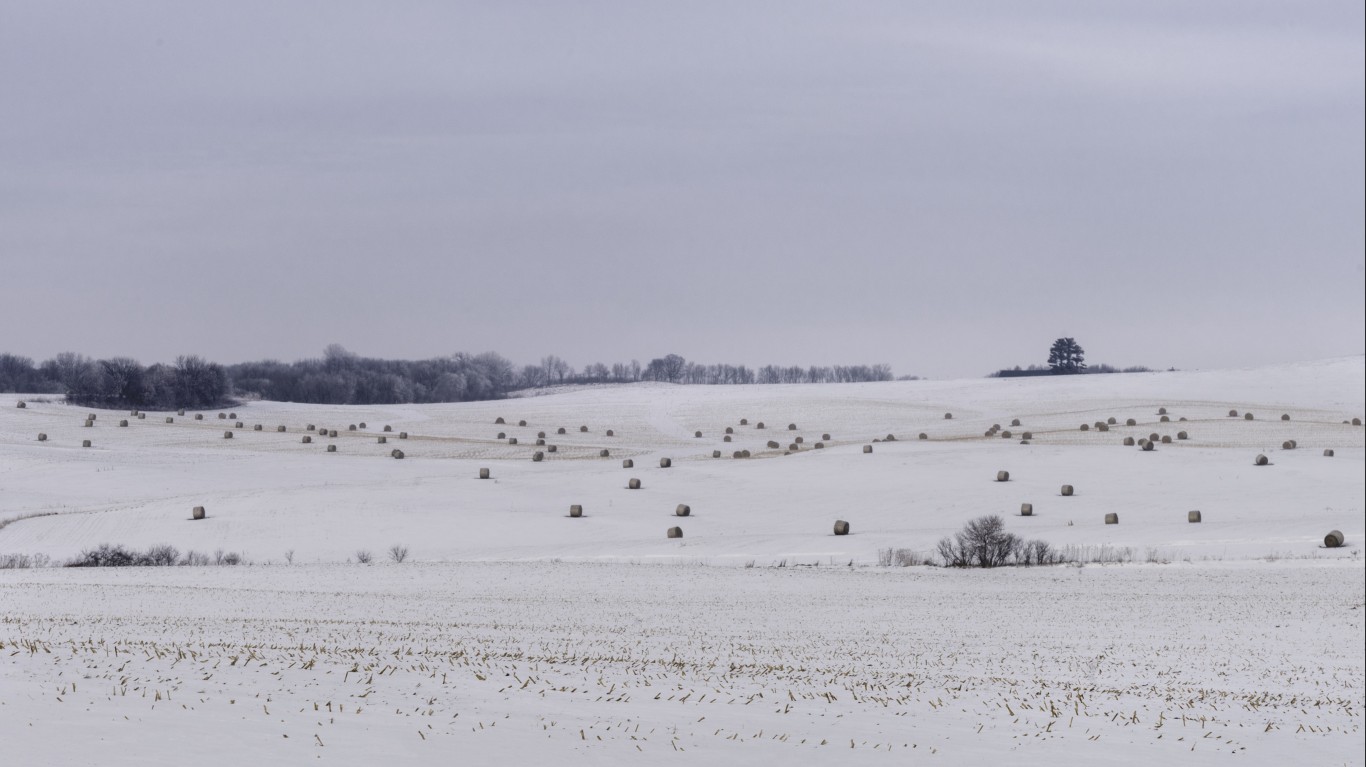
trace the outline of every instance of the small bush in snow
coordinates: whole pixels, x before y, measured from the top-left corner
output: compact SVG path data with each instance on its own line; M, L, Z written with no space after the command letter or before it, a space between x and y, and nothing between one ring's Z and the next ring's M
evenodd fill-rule
M394 544L388 551L390 559L396 563L403 563L408 556L409 550L406 545Z
M356 561L362 564L368 564L372 562L373 557L370 551L366 550L358 550L355 554Z

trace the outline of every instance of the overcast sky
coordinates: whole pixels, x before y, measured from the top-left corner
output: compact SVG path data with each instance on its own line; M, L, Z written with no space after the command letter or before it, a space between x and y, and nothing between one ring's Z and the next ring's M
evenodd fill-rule
M0 350L42 359L66 350L154 362L193 352L221 362L317 357L330 342L367 356L412 358L495 350L522 364L555 353L576 366L677 354L700 361L785 364L890 363L898 375L978 376L1005 365L1043 363L1053 338L1073 335L1095 363L1214 369L1366 352L1364 23L1362 2L792 2L34 2L0 1Z

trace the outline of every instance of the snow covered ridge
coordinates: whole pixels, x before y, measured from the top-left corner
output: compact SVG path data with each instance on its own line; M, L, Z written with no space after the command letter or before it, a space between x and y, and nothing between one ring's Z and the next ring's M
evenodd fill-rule
M542 560L740 564L875 564L880 551L906 548L932 558L937 541L983 514L1002 514L1012 534L1078 550L1127 551L1133 561L1359 557L1363 540L1364 430L1350 422L1366 413L1366 363L1355 357L1245 370L1022 379L781 386L613 386L496 402L391 406L322 406L253 401L221 413L101 411L0 394L0 553L44 554L59 562L105 542L141 549L168 543L182 550L240 552L250 562L342 562L398 544L410 547L412 561ZM1346 546L1324 549L1324 536L1341 530ZM848 520L850 535L833 535L835 520Z

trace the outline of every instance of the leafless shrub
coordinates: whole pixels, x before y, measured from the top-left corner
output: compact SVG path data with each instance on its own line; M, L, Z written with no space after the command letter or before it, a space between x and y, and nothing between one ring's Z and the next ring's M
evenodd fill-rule
M365 564L371 564L373 557L370 551L362 549L355 552L355 557L358 563Z
M389 548L388 553L391 560L396 563L403 563L409 555L409 549L406 545L394 544Z
M180 560L178 565L185 566L208 566L211 562L209 555L202 552L192 550L188 550Z
M295 554L295 550L291 549L285 552L284 556L288 564L292 564L294 560Z

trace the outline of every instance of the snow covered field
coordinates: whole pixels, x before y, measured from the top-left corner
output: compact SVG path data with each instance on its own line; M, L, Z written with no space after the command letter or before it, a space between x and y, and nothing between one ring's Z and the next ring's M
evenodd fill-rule
M285 763L448 763L456 757L516 763L551 757L619 763L825 761L984 763L1008 752L1015 763L1224 763L1232 754L1259 764L1362 764L1364 502L1364 429L1343 423L1366 412L1366 364L1358 357L1250 370L826 386L682 387L646 384L473 404L362 408L251 402L233 409L237 419L98 411L0 394L0 551L65 559L102 543L241 552L255 567L0 570L0 743L26 763L76 764ZM1078 551L1131 558L1133 565L969 571L876 567L879 549L904 547L925 554L966 520L1001 513L1010 531ZM1148 453L1120 442L1154 433L1174 439ZM406 564L384 561L391 543L411 548ZM1324 549L1325 533L1344 532L1348 546ZM531 459L539 431L556 451ZM852 535L833 536L835 519L850 521ZM352 563L361 549L374 553L375 565ZM1078 428L1115 417L1108 431ZM983 436L996 423L1012 437Z

